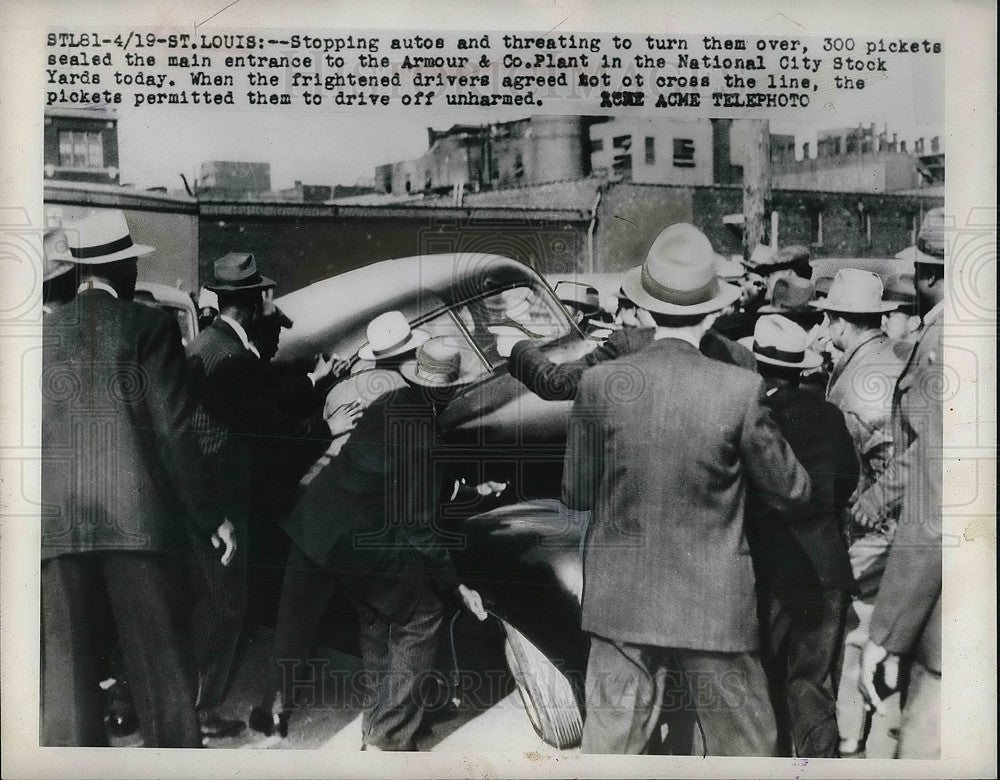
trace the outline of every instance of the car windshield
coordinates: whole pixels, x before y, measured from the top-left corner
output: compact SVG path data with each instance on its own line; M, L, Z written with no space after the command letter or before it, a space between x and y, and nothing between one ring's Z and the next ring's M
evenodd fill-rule
M546 289L540 286L521 285L452 307L446 312L418 326L433 336L447 336L457 338L467 344L470 339L474 344L484 373L506 362L513 344L520 340L529 339L543 343L567 335L571 329L567 318Z

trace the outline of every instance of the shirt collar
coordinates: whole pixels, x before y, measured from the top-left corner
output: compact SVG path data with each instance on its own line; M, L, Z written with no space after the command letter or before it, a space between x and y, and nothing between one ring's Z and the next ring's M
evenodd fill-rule
M92 290L102 290L110 294L117 299L119 298L117 291L111 286L106 283L96 279L87 279L78 287L77 292L80 293Z
M944 300L940 301L931 308L923 318L923 324L926 326L942 315L944 307Z
M219 314L218 319L223 321L231 327L234 331L246 349L254 354L258 358L260 358L260 354L256 347L250 342L246 332L242 325L232 318L223 314Z

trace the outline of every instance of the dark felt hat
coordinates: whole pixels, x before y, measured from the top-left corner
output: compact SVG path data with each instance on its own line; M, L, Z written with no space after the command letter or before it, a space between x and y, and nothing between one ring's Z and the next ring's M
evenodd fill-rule
M210 290L225 293L242 292L249 292L274 287L276 282L259 274L254 257L251 253L240 252L227 254L214 262L214 279L212 283L204 285Z

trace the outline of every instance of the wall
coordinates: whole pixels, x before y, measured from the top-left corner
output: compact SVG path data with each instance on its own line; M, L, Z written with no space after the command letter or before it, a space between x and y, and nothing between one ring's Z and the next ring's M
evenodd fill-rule
M590 129L591 144L598 141L603 147L591 153L591 166L594 173L602 172L614 178L613 161L615 156L625 151L614 147L614 138L630 135L632 164L630 180L637 183L705 185L713 182L713 126L706 120L653 120L638 118L614 118L607 122L592 125ZM690 139L694 148L694 167L679 167L674 165L674 139ZM645 140L648 136L654 139L655 160L651 163L646 163Z
M777 188L851 192L889 192L917 188L920 182L916 159L904 153L879 152L802 160L791 165L772 167L772 185Z
M95 204L76 197L74 202L64 195L61 202L50 202L51 194L47 188L44 210L47 229L57 227L86 215L99 208L121 207L124 211L134 242L155 246L156 251L140 259L138 264L139 280L177 286L188 292L198 292L198 220L193 201L186 207L173 206L173 210L164 210L141 203L113 203Z
M447 208L312 207L285 205L202 204L199 245L202 280L209 279L214 260L231 251L253 251L262 273L276 279L279 295L343 272L386 259L420 254L460 251L497 253L526 263L543 273L566 272L585 268L587 249L587 220L555 218L551 215L530 216L516 209L506 214Z

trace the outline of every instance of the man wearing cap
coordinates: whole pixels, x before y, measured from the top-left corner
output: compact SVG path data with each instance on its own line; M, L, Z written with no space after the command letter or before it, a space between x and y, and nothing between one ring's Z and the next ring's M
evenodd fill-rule
M754 336L743 341L757 356L758 371L766 383L769 406L780 429L797 458L810 474L812 489L809 504L799 512L782 516L761 505L753 491L748 496L747 529L757 576L765 661L782 743L782 754L803 757L837 757L839 743L835 691L838 659L853 577L844 536L844 513L858 481L858 466L851 438L838 407L799 387L800 374L820 366L821 356L807 348L807 331L784 316L766 313L757 320Z
M774 251L770 247L759 245L754 250L749 261L746 265L750 274L760 278L760 289L755 293L751 284L751 295L742 300L737 311L720 316L714 326L718 331L729 338L736 340L752 335L755 321L761 306L773 301L776 286L782 279L800 279L808 282L812 277L809 249L802 245L790 245Z
M744 498L749 481L773 510L790 514L804 507L809 498L809 477L772 421L761 379L751 372L704 357L697 348L715 313L737 300L739 289L718 282L709 240L692 225L678 224L665 229L651 246L645 264L626 274L623 286L630 299L651 313L657 325L655 342L639 353L597 366L584 373L572 411L564 466L563 499L570 509L592 511L585 547L582 628L592 636L586 683L586 718L581 749L588 753L643 753L653 748L663 718L668 722L667 749L676 754L775 755L776 729L760 658L754 575L744 529Z
M105 209L64 228L71 260L80 276L77 296L46 317L43 362L41 613L43 645L41 739L43 745L106 745L95 648L114 642L96 635L96 606L103 597L111 603L144 743L148 747L197 747L201 745L186 635L180 631L183 605L178 603L181 560L187 549L186 519L203 545L217 544L214 561L224 566L233 555L232 541L211 497L212 488L189 423L194 404L177 323L164 312L132 302L137 274L137 258L153 252L153 247L133 243L123 211Z
M501 492L507 486L490 482L472 488L449 473L443 444L437 439L436 416L456 389L478 377L481 367L476 356L447 337L428 338L427 332L401 327L405 320L400 312L391 312L369 325L369 343L360 352L395 367L406 383L372 401L342 451L314 478L284 526L293 542L285 572L266 691L249 717L252 729L286 736L296 692L304 687L299 680L310 675L301 668L309 656L322 615L336 592L345 595L358 613L363 666L371 678L364 709L363 738L365 749L414 750L425 707L423 687L435 668L443 617L442 596L458 593L468 608L481 619L487 617L478 594L458 582L447 543L461 540L438 526L437 503L458 498L467 500ZM322 690L314 690L313 701L322 701Z
M940 758L942 530L941 505L943 429L942 389L946 386L943 370L943 313L945 290L944 258L946 221L941 208L929 211L922 224L914 258L917 298L924 313L922 332L896 384L893 396L893 420L896 439L896 456L882 478L894 485L877 494L895 500L896 490L901 488L899 524L886 566L862 658L861 685L867 700L880 711L883 706L874 683L877 666L883 665L888 688L896 687L900 659L911 665L896 754L900 758Z
M225 738L239 733L246 726L242 721L223 718L217 711L224 698L247 607L247 550L252 521L260 522L258 490L279 492L273 480L253 480L255 464L294 461L300 465L303 473L330 443L332 431L322 412L325 388L335 363L320 356L313 372L275 372L263 358L254 340L272 305L264 294L276 284L260 274L251 253L231 253L214 262L214 281L205 287L218 296L219 316L188 345L189 365L198 381L200 402L195 418L202 453L212 466L219 486L218 503L232 523L238 553L231 565L223 569L205 544L192 538L196 568L193 578L199 596L192 617L197 644L199 677L198 708L203 736Z
M883 300L883 283L876 273L846 267L837 272L826 297L812 305L826 313L826 328L833 346L843 353L833 369L827 387L827 399L843 412L860 464L859 496L874 486L893 456L893 436L891 422L892 389L903 367L893 348L893 343L880 328L883 314L898 307L898 302ZM866 708L855 683L861 650L867 637L868 624L895 526L896 512L888 512L873 518L860 511L857 501L852 501L850 509L852 517L850 555L858 592L852 603L852 612L845 641L843 672L838 698L838 716L842 739L841 751L851 755L863 750L866 730Z

